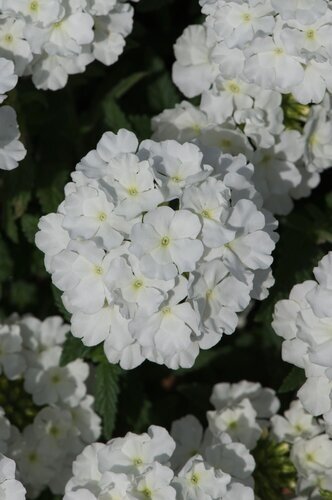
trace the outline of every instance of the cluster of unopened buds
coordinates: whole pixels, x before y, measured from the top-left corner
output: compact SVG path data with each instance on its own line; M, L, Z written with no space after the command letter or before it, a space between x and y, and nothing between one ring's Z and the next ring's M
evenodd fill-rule
M18 472L18 476L29 493L29 498L36 498L47 486L54 494L62 494L66 483L70 475L72 462L86 445L98 439L100 432L100 419L93 409L94 398L87 394L86 382L89 374L89 366L79 359L61 367L60 362L65 336L69 328L62 321L61 317L50 317L41 321L32 316L17 317L13 316L0 325L0 366L2 374L0 378L1 395L0 400L0 452L16 461ZM20 496L4 496L5 500L18 500Z
M135 134L121 129L117 135L110 132L105 133L95 149L82 158L65 189L65 198L56 212L41 218L35 244L45 253L45 264L54 284L63 292L63 303L71 315L71 332L89 347L103 342L106 355L111 363L119 362L124 369L134 368L146 359L175 368L192 366L200 350L214 346L224 334L231 334L237 326L239 312L247 307L251 298L263 299L273 283L270 266L277 236L275 232L276 222L272 215L262 208L262 200L252 183L253 167L242 154L234 157L212 149L202 152L196 145L171 141L155 142L148 139L139 145Z

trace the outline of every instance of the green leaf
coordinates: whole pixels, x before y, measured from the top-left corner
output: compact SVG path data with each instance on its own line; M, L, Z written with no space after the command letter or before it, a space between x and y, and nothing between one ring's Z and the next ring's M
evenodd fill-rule
M146 72L137 72L135 73L134 73L128 77L123 79L116 85L113 88L108 94L108 98L118 99L122 97L124 95L133 87L145 77L149 74Z
M22 230L28 242L33 243L34 243L35 237L36 231L37 233L39 217L34 215L29 214L25 214L21 219L21 224Z
M36 299L37 295L37 289L35 284L22 280L18 280L11 284L10 291L10 297L11 301L15 306L20 311L25 309L32 305Z
M60 362L61 366L67 365L69 363L79 358L86 358L88 355L91 349L85 346L80 339L76 338L71 334L69 333L64 344Z
M119 105L112 97L108 96L103 102L102 106L104 115L104 119L105 123L112 131L116 132L122 128L131 129L130 124L122 110Z
M0 238L0 282L4 282L6 280L10 278L13 272L14 264L8 248L6 244L3 239Z
M280 387L278 392L281 393L286 393L291 392L297 390L302 386L306 379L305 375L304 370L294 366L289 373L285 378L282 383Z
M149 116L147 115L129 115L129 119L133 129L139 140L140 141L141 141L145 139L149 139L151 136L152 131L151 130L151 120Z
M322 498L322 499L331 500L332 500L332 491L331 491L320 489L320 494Z
M143 12L150 12L161 9L162 8L174 2L174 0L157 0L159 1L153 0L142 0L136 7L138 11Z
M65 308L63 304L61 296L61 292L53 285L51 285L52 291L53 296L55 304L61 315L65 320L70 321L71 316Z
M154 82L149 91L149 102L154 112L159 113L165 109L172 108L180 101L180 95L172 81L166 69Z
M48 213L56 211L59 205L64 199L64 187L68 179L68 172L65 170L60 170L55 174L53 178L49 180L47 184L37 190L37 196L42 208L43 213Z
M103 420L103 434L106 439L111 439L115 427L119 392L119 384L120 368L107 362L99 364L96 369L95 378L95 408Z

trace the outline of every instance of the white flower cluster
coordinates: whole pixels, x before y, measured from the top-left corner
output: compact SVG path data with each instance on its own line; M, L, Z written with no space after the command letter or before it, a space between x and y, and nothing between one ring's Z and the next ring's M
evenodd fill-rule
M248 448L254 448L268 419L279 409L279 403L272 390L263 388L258 384L243 381L237 384L219 384L214 387L211 400L217 411L208 412L209 427L204 433L202 426L194 416L189 415L173 423L171 433L172 437L162 427L150 426L146 434L138 435L129 432L124 438L116 438L106 444L96 443L87 447L73 464L73 477L67 484L64 500L100 500L117 498L163 500L220 500L254 500L252 473L255 467L255 462Z
M62 88L66 85L69 75L84 72L87 65L95 59L107 65L114 64L123 51L126 37L132 30L133 18L133 9L131 5L123 0L0 0L0 54L14 61L17 75L31 75L36 88L56 90Z
M321 171L332 165L332 155L328 132L331 127L330 96L327 92L332 89L332 55L330 37L332 30L332 10L325 0L306 3L295 0L288 2L264 0L227 1L223 0L202 0L201 5L206 18L204 24L188 26L174 46L176 61L173 67L173 80L186 97L202 96L198 108L185 101L170 110L166 110L153 120L154 140L175 139L179 141L196 140L205 145L218 147L225 153L237 154L242 152L255 165L254 180L257 189L263 195L265 207L273 213L282 215L290 212L293 206L293 200L309 195L312 189L319 183ZM286 102L286 107L298 121L306 123L303 133L289 129L282 107L282 94L293 92L293 97ZM318 103L311 111L300 103L312 102Z
M325 431L325 426L309 414L303 407L300 401L296 400L291 403L290 407L284 414L284 416L276 415L271 418L272 432L277 441L289 443L290 447L290 458L296 469L297 473L296 500L318 500L322 498L320 490L332 491L332 439Z
M207 17L203 26L191 26L187 28L175 47L177 61L174 66L174 79L177 84L185 89L187 95L191 97L209 89L213 83L221 91L233 85L235 106L239 105L243 108L251 108L252 84L264 89L287 94L292 93L297 101L304 104L321 102L326 92L332 92L332 51L331 47L332 27L332 15L331 4L326 0L310 0L306 2L295 0L287 2L280 0L245 0L237 1L215 0L201 0L202 11ZM234 91L237 84L240 91Z
M208 349L217 343L224 334L231 334L237 326L237 313L245 309L251 298L264 298L273 281L270 271L271 254L278 236L274 232L277 223L269 213L261 209L262 201L252 183L253 168L242 154L234 158L209 149L205 156L196 145L173 141L155 142L147 139L139 146L134 134L123 129L116 135L110 132L104 134L95 149L82 158L65 189L65 199L57 211L40 219L36 244L45 254L45 264L54 284L63 291L63 303L72 316L72 333L90 347L104 341L105 354L111 363L119 362L124 369L134 368L146 359L174 368L192 366L201 348Z
M17 480L15 478L16 463L13 460L8 458L0 453L0 496L1 500L25 500L26 496L25 497L26 491L22 484Z
M86 381L89 374L89 366L80 359L63 366L59 365L62 352L62 346L69 328L62 321L61 317L50 317L41 322L31 315L20 318L14 316L0 326L0 365L6 377L15 381L22 380L25 392L16 396L18 405L22 398L28 399L27 394L31 394L34 406L30 408L33 421L21 431L7 420L4 411L0 409L0 451L5 453L16 461L20 476L31 497L37 496L45 487L49 487L53 493L61 494L70 475L72 461L88 443L95 441L100 436L100 419L92 408L94 400L87 392Z
M10 170L14 169L18 166L18 162L22 160L26 155L26 151L23 145L19 140L20 134L17 122L16 113L12 107L7 105L0 107L0 169L5 170ZM13 89L16 86L18 78L14 70L14 66L13 62L7 59L0 57L0 103L2 103L7 97L6 93ZM2 55L0 50L0 55Z
M304 369L307 380L298 392L298 396L306 410L315 417L322 414L332 436L332 312L332 252L329 252L319 263L314 270L316 281L310 280L294 286L288 299L277 302L274 312L274 317L272 325L276 333L285 339L282 346L282 357L286 361Z

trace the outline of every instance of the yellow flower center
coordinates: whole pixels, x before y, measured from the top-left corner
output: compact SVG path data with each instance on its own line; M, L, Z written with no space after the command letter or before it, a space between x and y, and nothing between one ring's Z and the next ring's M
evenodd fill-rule
M314 29L308 29L305 34L305 35L307 39L312 41L313 40L316 38L316 33Z
M212 211L208 209L203 209L201 213L202 217L209 219L212 219L213 217Z
M161 245L162 247L166 247L168 246L170 242L170 238L167 236L163 236L165 237L162 237L161 241Z
M163 314L166 315L171 313L171 308L168 306L167 306L163 308L162 311Z
M144 488L144 490L141 490L142 495L146 498L151 498L152 496L152 492L149 488L145 487L147 488Z
M101 212L98 214L98 218L100 222L102 222L106 221L107 217L107 214L105 212Z
M143 462L142 458L138 457L135 457L133 460L133 464L137 466L140 465L144 464L143 463Z
M138 279L134 281L133 286L136 289L140 289L143 285L143 281L139 279Z
M192 484L197 485L199 482L200 477L199 474L195 473L194 472L191 476L190 480Z
M4 38L5 42L10 43L14 42L13 41L13 37L12 34L8 33L9 34L6 34Z
M133 186L131 186L128 188L128 192L130 196L136 196L138 193L137 187Z
M29 7L30 11L34 12L38 11L39 7L39 5L38 1L35 1L35 0L31 2Z
M103 270L101 266L97 265L94 268L94 270L95 274L100 275L104 274L103 273Z
M171 180L176 183L178 183L182 181L183 179L178 175L174 175L176 176L171 177Z
M282 48L278 47L274 49L274 54L278 56L282 56L280 55L284 54L284 50Z
M247 13L243 13L242 16L243 21L247 23L251 21L252 18L251 14Z
M227 86L228 89L231 93L236 94L240 93L240 86L234 81L230 82L229 82Z
M227 139L221 139L220 142L220 147L222 148L226 148L226 149L230 147L231 147L232 143L231 140Z

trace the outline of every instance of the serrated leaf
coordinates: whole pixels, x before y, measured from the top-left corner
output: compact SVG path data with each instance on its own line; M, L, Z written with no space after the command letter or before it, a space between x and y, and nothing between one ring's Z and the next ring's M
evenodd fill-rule
M146 77L148 73L146 72L138 72L134 73L128 77L123 79L109 92L108 97L108 98L115 99L115 100L120 98L128 92L133 87L145 77Z
M69 333L63 346L62 354L61 356L60 365L63 366L79 358L84 358L88 357L89 352L91 349L83 344L81 340L75 337Z
M95 408L96 410L102 418L103 422L103 434L106 439L111 439L115 427L119 392L119 385L120 367L105 362L99 364L96 369L95 376Z
M294 366L289 373L285 378L282 383L278 391L280 393L286 393L298 390L304 383L306 380L304 370Z
M131 129L130 124L126 117L124 113L117 102L112 98L109 95L104 101L102 105L105 123L109 129L116 132L121 128Z
M37 231L38 221L39 221L39 217L34 215L29 214L25 214L21 219L21 224L22 230L28 242L33 243L35 239L35 235Z

